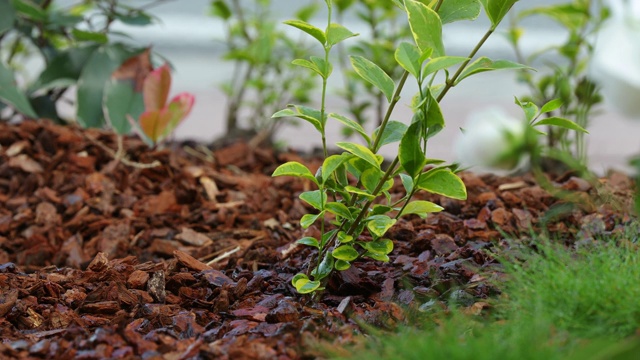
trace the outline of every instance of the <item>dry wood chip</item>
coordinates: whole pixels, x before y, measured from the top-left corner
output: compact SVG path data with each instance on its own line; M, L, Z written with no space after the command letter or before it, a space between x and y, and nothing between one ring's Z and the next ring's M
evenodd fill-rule
M9 166L15 168L19 168L24 171L28 173L40 173L44 171L44 169L39 163L28 156L24 154L21 154L14 157L9 158L8 162Z
M95 272L99 272L105 270L107 267L108 263L108 259L106 254L102 252L98 252L87 268L87 269Z
M212 240L206 235L195 231L189 228L183 227L180 234L176 235L176 238L188 244L200 247L207 246L212 244Z
M207 195L208 200L214 202L216 201L216 196L221 193L220 192L215 181L210 178L206 176L202 176L199 180L200 183L204 188Z
M151 276L147 283L147 291L156 302L160 303L164 303L166 299L165 280L165 276L164 271L155 271Z
M179 250L174 250L173 254L177 261L188 268L196 271L200 271L212 269L211 267L205 264L188 254Z

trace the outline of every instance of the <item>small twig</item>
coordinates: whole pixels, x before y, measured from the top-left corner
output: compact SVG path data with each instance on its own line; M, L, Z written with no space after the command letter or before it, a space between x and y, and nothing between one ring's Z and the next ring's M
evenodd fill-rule
M233 249L224 253L210 261L205 264L209 266L210 266L222 260L239 251L241 248L242 247L238 246Z
M155 160L150 163L142 163L129 160L124 150L123 143L123 136L118 134L117 137L117 144L118 148L116 152L110 148L105 144L87 133L84 133L85 137L90 140L93 144L97 146L110 155L116 162L120 162L124 165L139 169L145 169L157 167L161 165L161 161Z

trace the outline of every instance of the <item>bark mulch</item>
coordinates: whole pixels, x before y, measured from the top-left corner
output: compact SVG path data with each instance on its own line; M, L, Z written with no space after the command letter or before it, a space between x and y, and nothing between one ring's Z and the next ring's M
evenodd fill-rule
M408 320L416 311L453 302L476 314L490 306L487 299L499 292L500 266L490 254L511 248L504 234L515 234L522 239L544 231L568 243L588 240L601 234L623 231L629 219L624 210L631 199L631 180L615 172L595 186L569 174L555 179L555 185L571 192L577 203L552 197L529 176L503 178L462 173L470 197L465 203L425 194L419 196L441 204L446 210L423 219L412 217L400 221L388 233L395 245L390 262L360 261L330 279L327 290L316 299L296 294L289 281L293 275L307 267L315 252L294 242L302 236L319 236L316 226L303 231L296 221L310 211L296 196L312 184L290 177L271 178L270 173L283 161L298 160L316 168L321 163L290 152L282 153L237 142L216 151L201 147L175 146L171 149L150 150L138 139L124 138L124 153L129 161L161 164L150 168L134 168L113 157L118 148L115 136L106 132L30 121L17 125L0 123L0 359L132 359L297 359L318 357L317 344L348 344L369 325L391 328Z

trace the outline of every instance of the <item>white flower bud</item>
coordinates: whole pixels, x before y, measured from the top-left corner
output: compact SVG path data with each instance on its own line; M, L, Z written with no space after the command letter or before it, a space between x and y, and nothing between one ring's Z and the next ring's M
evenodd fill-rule
M598 34L594 47L589 71L590 77L598 83L605 98L616 110L631 118L640 120L640 2L635 0L623 3L619 0L609 0L609 5L613 15L602 26Z
M523 120L519 120L508 115L500 109L490 108L474 112L469 118L466 125L454 145L457 160L463 167L476 166L481 170L502 171L512 171L524 167L528 162L528 157L525 148L527 123Z

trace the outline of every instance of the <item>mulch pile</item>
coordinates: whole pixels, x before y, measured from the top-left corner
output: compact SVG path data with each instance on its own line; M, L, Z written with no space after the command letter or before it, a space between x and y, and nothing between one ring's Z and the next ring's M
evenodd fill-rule
M303 231L296 221L311 210L296 195L311 188L311 183L288 177L271 178L270 173L281 163L297 159L317 168L319 160L306 160L294 153L280 153L239 142L218 150L174 145L173 149L150 150L137 138L124 138L124 149L128 161L147 164L159 160L159 167L135 168L113 157L118 148L115 136L107 132L30 121L17 125L0 123L0 359L130 359L297 359L318 357L317 344L348 344L363 330L362 323L390 329L406 320L417 309L425 311L452 301L476 314L489 306L485 299L499 292L493 277L500 275L500 267L489 252L508 249L503 233L525 235L545 229L568 243L622 230L629 219L623 210L630 202L632 183L625 175L614 173L596 187L569 174L554 181L582 201L577 205L552 197L528 176L503 178L462 173L470 196L466 203L422 193L420 197L443 205L446 210L423 219L414 216L400 221L388 232L395 245L390 262L358 261L348 270L334 275L319 298L298 295L290 283L291 277L308 266L316 252L294 243L301 236L319 236L316 226Z

